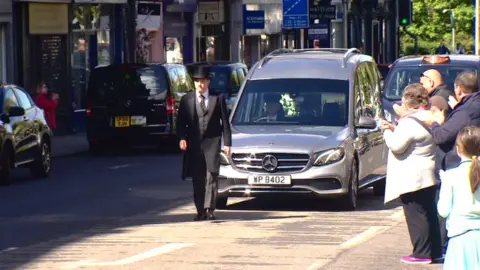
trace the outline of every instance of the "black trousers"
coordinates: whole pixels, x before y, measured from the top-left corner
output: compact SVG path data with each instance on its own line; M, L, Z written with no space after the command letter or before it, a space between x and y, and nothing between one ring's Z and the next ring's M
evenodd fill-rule
M202 150L191 162L193 162L194 173L192 177L193 181L194 197L194 201L198 214L202 214L206 213L206 209L215 210L217 196L218 194L218 174L209 172L207 169L205 158Z
M437 186L433 186L413 192L400 195L411 240L413 247L413 253L410 255L419 258L438 258L442 256L441 240L436 203Z

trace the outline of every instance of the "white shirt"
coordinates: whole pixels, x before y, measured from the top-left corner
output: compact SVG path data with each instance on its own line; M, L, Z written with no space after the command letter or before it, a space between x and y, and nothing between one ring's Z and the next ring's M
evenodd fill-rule
M205 108L208 108L208 102L209 94L209 90L207 89L203 94L203 95L205 99ZM196 90L196 95L198 104L200 104L202 99L201 96L201 94L197 91Z

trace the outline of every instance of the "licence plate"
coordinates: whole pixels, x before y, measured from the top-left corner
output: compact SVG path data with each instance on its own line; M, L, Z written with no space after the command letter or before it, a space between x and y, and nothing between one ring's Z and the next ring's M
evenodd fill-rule
M147 122L147 120L145 116L131 116L130 121L130 125L135 126L145 126Z
M248 184L251 185L290 185L291 183L291 176L270 175L250 175L248 179Z
M118 116L116 117L115 118L115 127L129 127L130 125L130 117L128 116Z

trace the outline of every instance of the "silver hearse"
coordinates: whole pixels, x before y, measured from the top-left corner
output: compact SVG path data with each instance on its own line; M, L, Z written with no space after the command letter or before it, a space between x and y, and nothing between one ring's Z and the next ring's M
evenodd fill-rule
M217 208L227 207L228 196L250 196L255 197L268 194L311 194L321 196L334 196L340 200L343 209L354 209L357 205L358 190L373 185L375 194L380 195L384 193L387 153L378 120L383 117L379 79L381 75L373 58L362 54L359 50L353 49L301 49L297 50L281 49L272 52L253 66L241 88L230 118L233 134L232 154L229 158L222 153Z

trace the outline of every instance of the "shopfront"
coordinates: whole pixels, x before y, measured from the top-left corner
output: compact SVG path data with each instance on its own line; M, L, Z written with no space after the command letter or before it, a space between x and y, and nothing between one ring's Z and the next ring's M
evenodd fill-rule
M196 52L197 61L204 61L227 60L226 58L230 58L230 47L224 45L229 43L230 36L225 34L226 32L225 21L227 17L225 13L225 2L222 0L211 1L201 0L198 5L198 16L196 32L197 33L196 44L197 51Z
M57 110L58 133L77 131L79 127L80 116L84 114L85 102L85 95L91 70L98 65L106 65L116 62L122 62L123 57L122 18L122 6L119 1L76 0L72 3L68 0L49 0L49 2L15 2L14 6L15 34L15 39L18 45L16 55L19 64L17 68L20 83L34 94L36 85L43 81L51 91L59 94L60 100Z
M166 63L190 63L194 61L194 30L195 26L194 21L194 15L197 10L197 0L186 0L182 1L176 0L167 4L164 14L164 28Z
M240 53L240 58L246 65L251 65L272 51L282 47L282 0L243 0L243 8L247 11L263 11L265 23L264 29L245 29L241 41L241 46L243 49L243 55Z
M0 82L14 82L13 69L13 58L11 53L8 53L13 47L11 35L12 31L12 19L11 21L12 13L12 5L10 0L0 0Z

